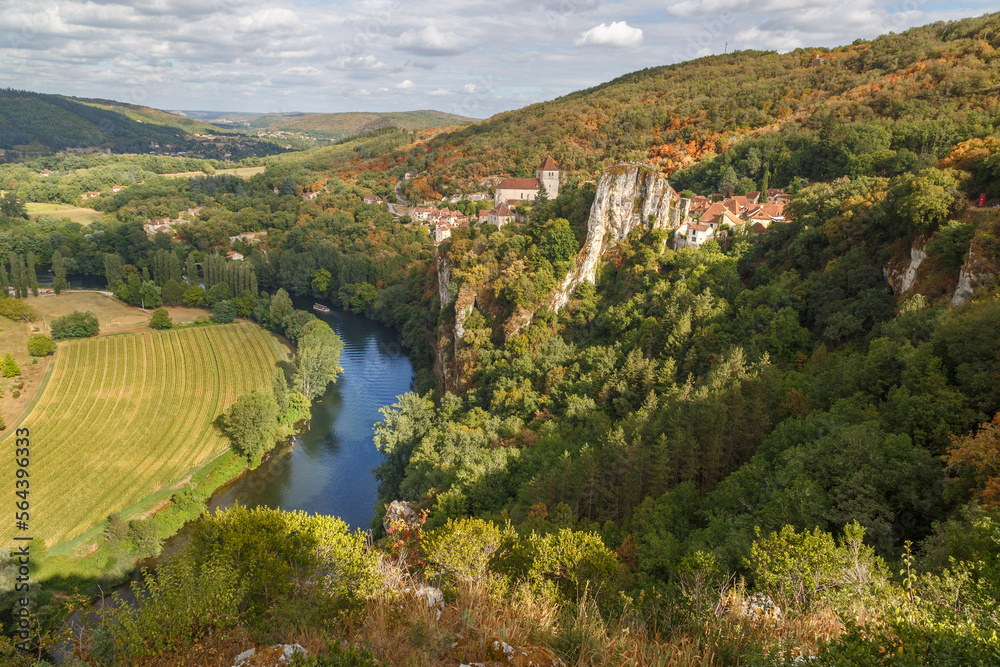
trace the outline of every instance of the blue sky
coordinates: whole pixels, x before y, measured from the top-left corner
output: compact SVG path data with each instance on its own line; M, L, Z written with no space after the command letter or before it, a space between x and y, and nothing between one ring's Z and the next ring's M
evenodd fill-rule
M395 0L133 0L70 0L66 1L0 0L0 85L43 92L114 99L161 108L243 111L331 111L436 109L480 118L601 83L630 71L735 49L789 50L809 46L833 46L935 21L977 16L992 9L986 1L943 3L926 0L635 0L545 0L402 2Z

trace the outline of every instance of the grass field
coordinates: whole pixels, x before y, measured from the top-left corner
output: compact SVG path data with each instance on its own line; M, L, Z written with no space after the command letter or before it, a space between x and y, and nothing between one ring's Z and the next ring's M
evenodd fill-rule
M265 172L266 166L259 166L255 167L249 167L225 169L216 170L216 175L227 174L236 175L243 178ZM200 176L205 176L205 173L201 171L190 171L186 172L181 172L162 174L160 175L170 178L188 178Z
M44 215L50 216L59 219L68 218L73 222L88 225L95 221L100 220L103 215L102 213L93 209L62 204L48 203L37 203L29 202L25 204L29 217L34 218Z
M21 426L31 428L30 490L31 514L30 535L50 545L72 538L108 516L182 480L189 470L228 448L228 442L212 422L241 394L269 385L278 360L279 350L270 334L249 323L234 324L160 332L132 333L66 342L59 345L49 383ZM13 455L0 462L3 479L14 480ZM14 528L7 522L0 524L0 544L10 544ZM9 430L4 445L13 452L13 434Z

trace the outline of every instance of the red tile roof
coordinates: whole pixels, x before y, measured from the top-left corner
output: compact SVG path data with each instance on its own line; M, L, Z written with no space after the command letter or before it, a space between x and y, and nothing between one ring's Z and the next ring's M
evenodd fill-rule
M540 181L536 178L505 178L497 185L497 189L540 189L541 185Z
M693 223L689 223L688 228L698 231L706 231L713 228L709 225L705 224Z
M545 159L542 163L538 168L539 170L546 171L558 171L558 167L549 155Z

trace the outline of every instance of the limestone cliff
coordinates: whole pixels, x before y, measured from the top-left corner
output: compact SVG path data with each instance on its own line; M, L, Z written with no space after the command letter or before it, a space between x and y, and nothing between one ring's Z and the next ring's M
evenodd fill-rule
M440 252L436 252L436 269L439 293L440 307L444 309L451 300L451 291L450 268L446 255Z
M911 289L915 283L920 266L926 258L927 254L924 248L927 242L927 237L918 237L913 242L910 248L908 257L898 257L890 261L883 269L885 277L897 295L903 294Z
M584 281L594 283L598 263L602 255L611 247L627 238L632 231L639 227L658 229L676 228L686 221L687 201L681 200L661 174L642 165L619 165L606 172L600 179L589 216L587 237L573 267L551 296L548 305L554 311L565 306L576 287Z

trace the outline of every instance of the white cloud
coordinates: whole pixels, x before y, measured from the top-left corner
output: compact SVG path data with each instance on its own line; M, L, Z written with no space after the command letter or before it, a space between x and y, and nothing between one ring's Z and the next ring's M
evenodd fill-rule
M577 46L587 46L591 45L619 47L635 47L643 42L643 31L638 28L631 27L624 21L618 21L610 24L602 23L582 33L573 43Z
M422 55L451 55L461 53L469 48L467 41L455 32L443 32L433 25L420 30L407 30L400 35L397 45L399 49Z
M428 92L428 94L434 96L448 96L452 94L448 89L444 88L439 88Z
M400 90L412 90L416 88L415 84L411 80L407 79L395 85L394 88Z
M476 84L468 83L463 86L463 92L470 94L475 93L477 89Z

